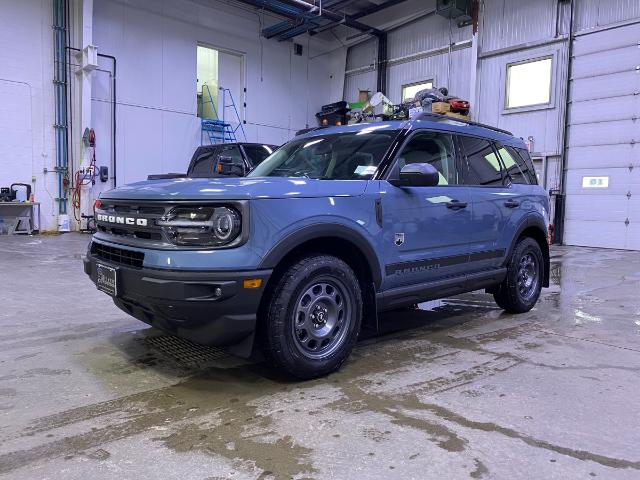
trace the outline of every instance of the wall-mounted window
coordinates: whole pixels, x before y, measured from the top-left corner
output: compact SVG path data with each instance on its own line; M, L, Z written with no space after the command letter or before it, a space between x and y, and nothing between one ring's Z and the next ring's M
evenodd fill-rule
M402 87L401 97L403 102L411 100L415 97L416 93L422 90L427 89L433 88L433 80L425 80L425 81L404 85Z
M506 108L511 109L525 107L546 105L551 103L552 57L545 57L527 61L515 63L507 65L506 98Z

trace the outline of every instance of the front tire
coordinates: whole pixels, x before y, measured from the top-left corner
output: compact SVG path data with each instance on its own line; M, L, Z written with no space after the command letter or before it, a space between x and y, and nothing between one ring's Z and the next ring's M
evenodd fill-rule
M507 266L507 276L494 294L494 298L499 307L510 313L524 313L532 309L540 295L544 273L543 267L544 263L542 252L537 242L528 236L518 241Z
M344 261L329 255L312 255L303 258L288 268L278 280L272 292L266 311L264 353L274 366L298 378L309 379L325 375L338 369L350 354L357 340L362 320L362 296L359 283L352 269Z

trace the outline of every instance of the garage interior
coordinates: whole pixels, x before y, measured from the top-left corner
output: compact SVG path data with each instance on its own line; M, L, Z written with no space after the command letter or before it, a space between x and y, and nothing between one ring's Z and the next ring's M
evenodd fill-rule
M0 1L0 178L0 307L0 475L15 479L52 478L428 479L433 478L639 478L637 395L640 364L640 173L640 2L633 0L63 0ZM474 292L382 314L380 335L363 337L340 372L302 383L274 372L262 364L167 335L124 314L90 283L82 271L82 258L95 228L94 203L101 193L158 174L184 173L197 146L238 141L277 147L323 122L373 121L380 111L403 105L422 89L444 87L452 98L469 102L469 119L513 132L526 141L540 184L549 194L552 210L551 285L531 312L512 316L497 308L488 293Z

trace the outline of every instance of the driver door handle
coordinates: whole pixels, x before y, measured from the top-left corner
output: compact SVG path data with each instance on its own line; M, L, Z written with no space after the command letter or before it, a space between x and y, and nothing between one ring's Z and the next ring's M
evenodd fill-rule
M467 202L463 202L455 200L450 201L446 203L447 208L457 210L462 209L467 207Z
M508 208L515 208L519 206L520 204L520 202L515 200L508 200L504 202L504 205Z

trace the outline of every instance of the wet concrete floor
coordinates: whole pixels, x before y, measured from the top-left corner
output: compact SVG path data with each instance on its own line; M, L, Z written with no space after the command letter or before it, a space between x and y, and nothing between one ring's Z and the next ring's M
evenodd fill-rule
M341 371L322 379L299 383L283 377L264 367L169 337L120 312L82 273L81 257L89 237L71 234L60 237L0 237L0 476L15 479L141 479L397 479L640 478L640 253L565 247L554 249L552 283L532 312L517 316L502 313L486 293L469 294L426 305L424 310L393 311L382 318L387 334L361 341Z

